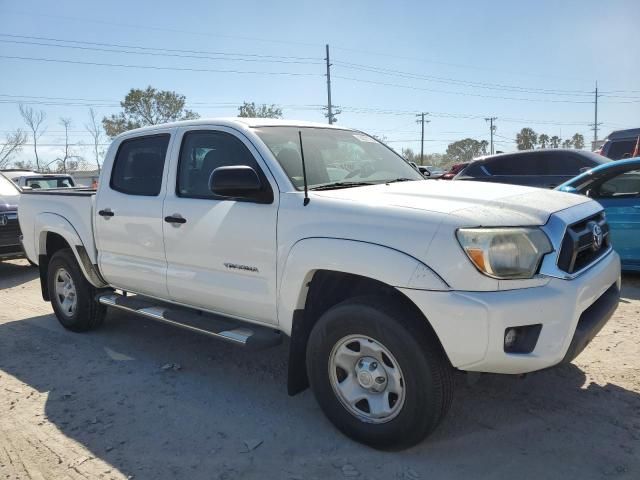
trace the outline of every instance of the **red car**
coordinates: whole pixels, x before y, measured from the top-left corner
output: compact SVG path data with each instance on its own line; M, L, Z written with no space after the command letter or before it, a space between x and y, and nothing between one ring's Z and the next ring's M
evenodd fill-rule
M451 166L450 170L440 177L440 179L446 180L450 180L454 177L470 163L468 162L464 162L462 163L458 163Z

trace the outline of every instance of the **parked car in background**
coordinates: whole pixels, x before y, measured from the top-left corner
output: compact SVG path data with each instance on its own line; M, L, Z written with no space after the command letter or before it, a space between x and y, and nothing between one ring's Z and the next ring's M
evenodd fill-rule
M607 137L604 143L599 150L598 153L613 160L616 160L633 157L640 133L640 128L636 128L632 129L629 129L614 131Z
M445 180L450 180L452 179L470 163L468 162L465 162L461 163L453 164L450 169L441 176L440 179Z
M430 178L434 179L435 178L439 178L443 176L446 172L446 171L438 167L429 166L427 167L426 167L430 173Z
M541 149L480 157L471 162L455 176L455 180L470 180L501 183L547 188L554 188L567 181L584 171L608 162L609 160L592 152L570 149Z
M23 256L23 251L20 239L20 231L17 214L18 202L20 195L20 190L0 172L0 260L18 258Z
M583 194L599 202L604 207L610 228L611 242L614 248L620 254L623 270L640 271L640 158L610 162L610 163L592 169L580 175L558 187L560 191Z
M58 188L66 188L75 187L76 185L72 177L66 174L47 174L39 173L29 170L24 170L11 169L7 170L3 170L4 175L21 188L41 189Z

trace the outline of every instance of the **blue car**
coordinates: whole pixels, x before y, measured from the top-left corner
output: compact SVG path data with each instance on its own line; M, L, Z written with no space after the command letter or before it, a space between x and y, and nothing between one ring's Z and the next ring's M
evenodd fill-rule
M623 270L630 271L640 271L640 157L630 159L615 161L593 168L558 186L556 190L586 195L602 204L605 210L610 227L611 243L620 256Z

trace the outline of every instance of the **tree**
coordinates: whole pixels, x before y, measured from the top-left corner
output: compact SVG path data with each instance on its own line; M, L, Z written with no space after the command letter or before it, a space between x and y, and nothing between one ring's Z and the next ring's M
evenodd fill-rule
M466 138L452 143L447 146L446 156L456 163L469 161L475 157L487 154L487 148L489 144L486 140L479 141L470 138Z
M516 142L518 150L529 150L534 149L538 141L538 137L536 133L533 129L529 128L523 128L516 136Z
M540 134L538 137L538 143L540 148L547 148L549 144L550 138L547 134Z
M407 161L414 162L416 161L416 155L411 148L404 148L401 150L401 154Z
M552 148L559 148L559 147L561 143L561 138L555 135L551 137L549 141Z
M94 111L92 107L89 110L89 123L85 123L85 128L92 138L96 165L98 170L98 175L100 172L100 163L99 159L100 155L100 144L102 140L102 129Z
M20 152L27 140L27 133L18 128L15 132L6 134L4 143L0 147L0 168L4 168L11 160L14 155Z
M254 101L250 103L245 101L242 106L238 107L239 112L238 117L259 118L273 118L277 119L282 118L283 114L282 110L283 109L274 104L271 105L263 104L257 107Z
M585 145L584 135L577 133L573 135L572 140L574 148L579 149L583 149Z
M127 130L174 121L199 118L198 114L185 108L186 97L172 91L159 91L149 85L145 90L137 89L131 89L124 99L120 104L124 111L113 115L108 118L104 117L102 121L105 132L109 137L113 137Z
M65 140L63 154L62 158L58 158L56 159L58 163L57 170L58 172L67 173L67 169L73 170L77 170L83 160L81 156L77 155L69 141L69 130L72 126L72 121L70 118L60 117L59 123L64 129Z
M573 144L573 142L571 139L567 139L562 142L562 148L572 148Z
M41 137L45 130L42 125L46 118L46 114L43 110L36 111L31 107L21 104L20 103L19 108L22 117L32 133L34 151L36 162L36 167L38 171L40 168L40 164L37 149L37 140Z

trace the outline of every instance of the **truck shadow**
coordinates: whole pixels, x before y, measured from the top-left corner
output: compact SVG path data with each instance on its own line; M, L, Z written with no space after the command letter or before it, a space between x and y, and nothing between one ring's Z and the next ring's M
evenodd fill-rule
M567 452L596 469L603 458L616 468L638 468L640 394L613 383L592 383L581 369L572 364L521 378L485 375L471 386L464 375L458 375L456 396L450 414L430 438L407 452L381 453L352 442L336 431L323 416L309 391L293 398L286 395L287 345L262 352L250 352L171 327L113 312L100 330L82 335L65 332L50 314L0 325L0 369L41 393L47 392L45 411L47 421L124 474L142 478L333 478L342 475L341 467L348 462L368 478L415 478L411 472L437 473L434 478L452 474L452 464L459 475L479 478L480 468L488 478L509 476L516 460L519 477L545 478L549 460L559 464L558 477L565 470L571 478Z
M38 278L39 274L38 268L32 266L25 260L14 260L12 261L0 261L0 289L15 287L21 285L37 278Z
M622 301L624 302L630 300L640 300L640 272L624 272L622 279Z

